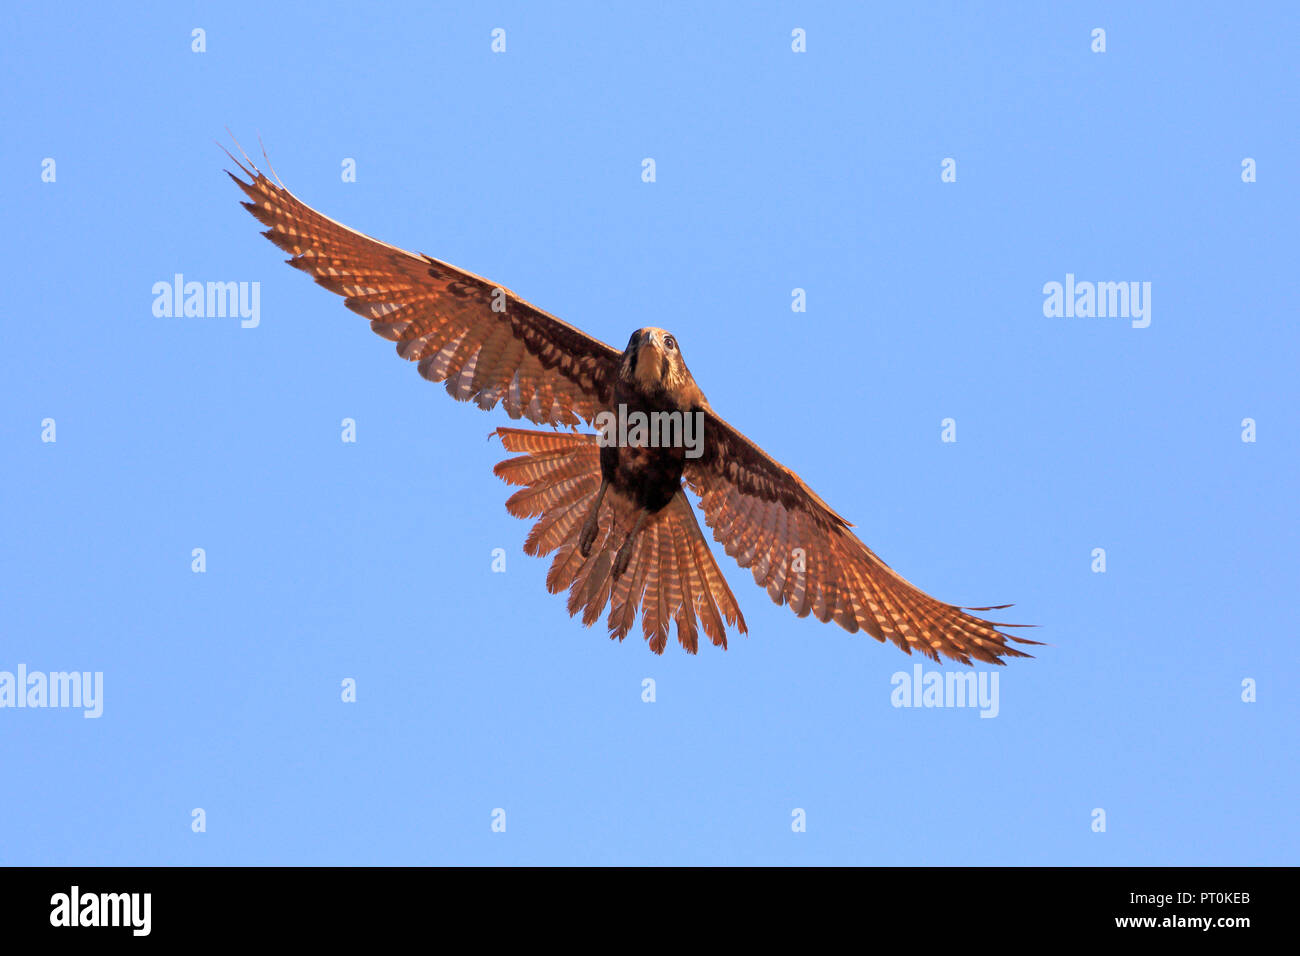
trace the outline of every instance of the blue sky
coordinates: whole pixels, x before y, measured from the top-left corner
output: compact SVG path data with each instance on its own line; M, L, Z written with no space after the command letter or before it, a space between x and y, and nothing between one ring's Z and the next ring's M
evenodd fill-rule
M231 2L115 9L33 4L12 15L5 40L4 259L10 266L0 416L0 670L103 672L103 716L67 709L0 708L0 864L742 863L747 864L1292 864L1297 861L1296 434L1297 9L1291 4L1057 4L709 8L420 4L380 10L324 2L293 9ZM920 659L777 607L717 550L751 629L728 649L652 656L636 632L621 646L571 620L521 546L529 526L508 516L487 431L509 420L452 402L260 236L223 169L227 125L252 152L260 135L287 186L338 221L485 275L612 344L644 324L671 328L715 409L807 479L896 570L945 601L1017 604L1004 619L1039 624L1037 657L1000 668L997 718L967 708L894 708L891 678ZM260 320L155 317L151 287L178 273L190 280L260 282ZM1075 280L1150 283L1150 326L1115 317L1046 317L1043 288ZM507 549L507 572L492 573L492 549ZM356 444L340 441L342 419L356 420Z

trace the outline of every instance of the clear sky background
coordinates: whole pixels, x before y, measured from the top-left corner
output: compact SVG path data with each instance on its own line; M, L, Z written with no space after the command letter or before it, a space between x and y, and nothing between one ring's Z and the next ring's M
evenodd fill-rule
M266 4L24 5L6 17L2 188L7 295L0 355L0 669L103 671L104 713L0 708L0 863L103 864L979 864L1293 864L1297 862L1297 381L1297 8L1293 3L932 5L580 6L412 4L399 10L320 1L294 10ZM777 607L717 548L751 629L727 651L649 653L638 630L620 646L573 620L543 586L548 563L521 553L528 524L507 516L488 431L510 420L453 402L263 239L223 170L227 126L310 204L359 230L481 273L618 347L640 325L669 327L715 408L805 478L893 568L941 599L964 604L1017 603L1002 619L1039 624L1037 657L999 668L1000 714L891 706L891 676L923 660ZM189 280L260 282L260 320L154 317L152 285L179 272ZM1151 321L1044 317L1044 283L1078 280L1151 282ZM192 548L206 549L207 573L191 572ZM342 419L356 419L357 443L340 441ZM807 313L791 312L792 289L806 289ZM343 679L356 679L358 702L340 701ZM940 182L943 159L956 159L957 182ZM492 549L507 550L507 572L492 573ZM791 52L793 29L806 29L807 53Z

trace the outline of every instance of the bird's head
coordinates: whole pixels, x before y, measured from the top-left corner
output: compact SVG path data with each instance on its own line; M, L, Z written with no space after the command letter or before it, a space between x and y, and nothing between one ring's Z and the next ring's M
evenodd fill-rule
M647 327L633 333L623 354L619 375L627 382L648 393L661 391L688 401L695 397L690 392L696 392L693 379L685 364L675 337L664 329Z

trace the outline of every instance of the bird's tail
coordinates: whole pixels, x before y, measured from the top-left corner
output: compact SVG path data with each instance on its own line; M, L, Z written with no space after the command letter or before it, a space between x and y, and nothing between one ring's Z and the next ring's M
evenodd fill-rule
M556 552L546 582L551 593L569 590L568 609L571 616L581 611L584 625L591 626L609 604L608 629L611 637L623 639L632 627L639 607L644 634L653 652L663 653L671 621L676 623L677 639L690 654L698 651L698 623L716 646L727 647L725 623L746 634L744 619L704 537L689 503L680 489L670 503L646 521L634 542L628 567L616 581L611 572L616 554L637 518L637 507L610 488L601 505L598 534L587 558L577 548L581 529L602 483L599 450L596 435L504 428L496 429L506 450L525 453L498 463L493 472L509 484L524 486L507 500L507 510L518 518L538 518L525 541L524 552L537 557Z

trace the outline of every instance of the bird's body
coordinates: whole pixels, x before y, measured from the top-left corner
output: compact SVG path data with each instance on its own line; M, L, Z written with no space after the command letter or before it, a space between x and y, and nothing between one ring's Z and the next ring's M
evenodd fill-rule
M938 660L940 654L970 664L972 658L1000 664L1004 656L1028 656L1007 644L1009 636L967 609L937 601L897 575L853 534L848 523L789 471L716 414L691 376L674 335L660 328L639 329L621 353L479 276L364 236L310 208L250 164L239 164L251 182L232 176L250 199L244 206L268 228L264 235L293 255L289 262L341 296L430 380L443 382L451 396L554 427L592 423L600 434L498 428L506 450L522 453L495 466L497 476L521 488L506 503L512 515L537 519L524 544L527 554L555 554L546 584L552 592L569 591L568 610L590 625L606 610L610 636L625 637L639 612L646 639L657 653L665 647L671 623L686 650L696 651L699 624L714 644L725 647L727 627L746 633L746 624L695 518L686 490L694 491L714 536L775 602L854 632L859 630Z
M615 421L637 421L633 416L644 416L643 421L685 421L661 417L669 415L683 416L703 411L704 397L683 362L672 335L661 329L647 328L634 333L622 357L610 404L604 411ZM683 441L650 443L647 435L647 442L638 444L614 441L603 447L601 455L602 475L612 488L634 499L639 506L651 512L660 511L680 488L687 450ZM671 352L664 344L673 343Z

